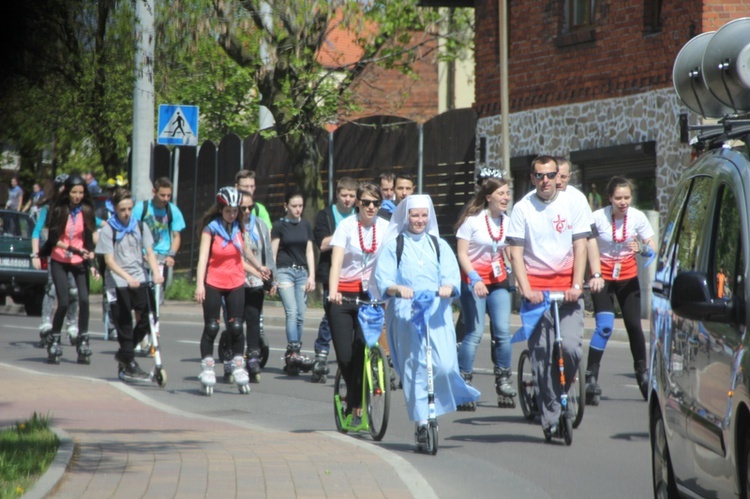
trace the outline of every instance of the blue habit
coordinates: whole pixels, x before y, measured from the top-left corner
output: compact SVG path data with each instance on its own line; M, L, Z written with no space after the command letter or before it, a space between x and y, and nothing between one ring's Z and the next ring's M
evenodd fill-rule
M387 242L378 256L375 271L375 277L378 289L384 298L387 288L394 284L410 287L416 292L423 291L435 293L441 285L452 285L458 295L460 288L460 277L458 263L452 250L446 242L440 239L440 260L439 265L431 238L425 234L418 236L407 233L400 264L397 269L396 248L397 240L393 239ZM428 420L426 361L426 347L424 338L414 321L412 300L390 297L385 318L392 361L402 382L409 418L417 423ZM459 373L451 299L442 299L436 297L425 313L431 341L436 411L438 415L455 411L458 405L478 401L480 393L465 383Z

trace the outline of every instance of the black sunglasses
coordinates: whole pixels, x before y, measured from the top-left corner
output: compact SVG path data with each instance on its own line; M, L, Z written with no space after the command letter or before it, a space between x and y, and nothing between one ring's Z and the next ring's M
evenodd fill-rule
M539 180L543 179L545 177L550 180L554 179L557 175L557 172L553 172L541 173L536 172L533 174L536 179Z
M254 209L254 205L249 205L251 206L241 206L242 211L249 212L247 211L252 211Z
M382 202L379 200L365 200L361 199L359 200L363 207L367 207L371 205L375 207L380 207Z

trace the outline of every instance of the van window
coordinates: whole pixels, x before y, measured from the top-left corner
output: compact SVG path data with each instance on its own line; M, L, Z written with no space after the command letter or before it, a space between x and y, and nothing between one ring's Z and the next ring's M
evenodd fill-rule
M703 244L702 236L709 203L712 184L712 177L696 177L693 181L693 185L689 194L686 208L681 221L677 237L677 256L675 264L675 275L683 271L696 270L697 259Z
M721 299L729 299L733 297L744 301L744 290L742 286L742 270L744 266L741 244L741 227L736 196L728 185L724 184L719 190L717 206L718 210L715 226L716 232L712 254L712 265L708 275L714 276L713 283L714 297Z

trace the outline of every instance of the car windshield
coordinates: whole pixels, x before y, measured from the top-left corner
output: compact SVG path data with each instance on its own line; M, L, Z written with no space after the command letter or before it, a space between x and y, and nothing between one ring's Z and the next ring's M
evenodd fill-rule
M0 214L0 237L31 238L34 226L33 220L27 215L15 212L2 211Z

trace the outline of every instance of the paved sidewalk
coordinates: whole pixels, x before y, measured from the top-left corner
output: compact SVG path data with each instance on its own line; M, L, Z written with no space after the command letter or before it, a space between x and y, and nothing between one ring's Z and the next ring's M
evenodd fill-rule
M391 498L436 497L431 488L405 460L375 446L330 432L298 433L270 431L220 419L190 415L153 403L122 383L79 377L45 375L0 363L0 378L3 386L0 396L0 426L7 426L28 418L34 412L53 415L53 425L66 431L75 442L75 450L64 474L57 484L42 479L38 489L48 487L52 489L30 490L28 496L61 498L140 497L167 498L239 497L310 498L336 497Z

